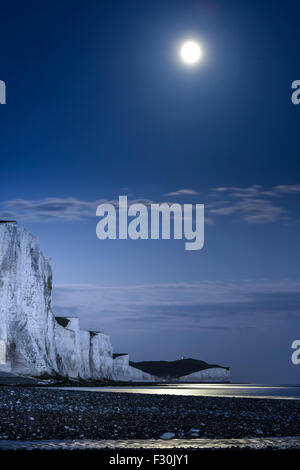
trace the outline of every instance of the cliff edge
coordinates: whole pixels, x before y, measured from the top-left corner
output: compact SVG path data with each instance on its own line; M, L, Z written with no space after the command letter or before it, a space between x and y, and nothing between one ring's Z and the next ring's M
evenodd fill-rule
M88 379L128 380L153 381L153 376L130 367L128 355L113 357L113 350L109 336L101 332L80 330L79 319L75 317L55 317L52 308L52 272L49 260L45 258L39 247L38 239L12 221L1 221L0 226L0 370L20 375L39 376L44 375Z

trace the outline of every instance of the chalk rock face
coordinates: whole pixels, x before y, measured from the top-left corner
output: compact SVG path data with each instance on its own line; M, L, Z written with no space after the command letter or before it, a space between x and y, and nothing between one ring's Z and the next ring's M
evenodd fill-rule
M127 380L139 382L152 382L159 381L159 379L158 378L140 370L134 367L130 366L129 365L128 372L128 376L129 378Z
M58 375L63 376L75 378L79 376L79 364L77 352L76 347L76 334L73 330L63 326L56 320L54 331L54 340L56 356L56 368Z
M52 295L52 273L49 261L45 258L40 249L37 239L23 228L14 223L0 223L0 370L11 371L17 374L40 376L44 374L86 379L137 380L145 374L129 366L128 355L125 360L114 361L112 347L109 336L101 332L79 330L79 319L75 317L55 317L52 311L51 303Z
M81 359L80 364L81 362L80 373L80 377L84 379L87 379L91 377L91 373L90 362L91 362L90 355L90 331L80 330L80 353Z
M155 382L157 379L153 376L136 368L129 365L129 354L115 354L113 362L113 378L120 381L145 382Z
M0 224L0 339L4 343L6 351L6 358L10 363L11 368L15 373L40 375L44 373L53 373L56 368L53 338L54 324L55 320L51 310L52 274L50 264L41 252L36 238L14 223Z
M120 381L124 380L124 381L128 380L129 374L129 369L128 371L129 365L129 355L127 354L114 354L113 365L113 378L118 377Z
M74 317L55 317L52 311L51 303L52 289L52 271L48 260L43 256L36 238L15 223L0 223L0 370L10 370L18 374L39 376L44 374L57 375L74 378L79 377L90 379L112 379L113 354L109 336L97 332L79 331L79 319Z
M230 370L222 367L216 368L210 368L198 371L178 378L178 381L183 382L215 382L224 382L229 381L230 377Z
M100 379L104 377L108 379L112 379L112 363L113 365L112 347L109 336L99 332L90 332L91 337L90 344L90 359L91 377L94 379Z

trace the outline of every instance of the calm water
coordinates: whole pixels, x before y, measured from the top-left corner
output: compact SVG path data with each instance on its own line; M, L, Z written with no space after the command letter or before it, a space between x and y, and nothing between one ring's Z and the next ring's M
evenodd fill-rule
M184 395L199 396L234 397L268 398L279 399L300 399L300 385L269 385L247 384L165 384L167 385L147 386L133 386L111 387L64 387L63 390L71 390L99 392L114 392L152 394Z

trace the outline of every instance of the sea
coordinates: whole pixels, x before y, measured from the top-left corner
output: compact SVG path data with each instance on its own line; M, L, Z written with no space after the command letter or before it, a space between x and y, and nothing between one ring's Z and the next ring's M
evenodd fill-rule
M181 384L175 384L168 384L149 386L145 385L135 386L91 387L64 387L59 389L70 390L77 390L95 392L135 393L144 394L177 395L224 397L257 398L284 399L300 399L300 385L287 385L283 384L277 385L253 384L230 383L230 384Z

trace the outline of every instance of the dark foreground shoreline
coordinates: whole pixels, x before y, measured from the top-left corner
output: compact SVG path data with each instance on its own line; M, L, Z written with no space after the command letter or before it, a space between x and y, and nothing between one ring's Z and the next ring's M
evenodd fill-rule
M0 440L11 440L92 439L96 440L109 439L158 439L165 433L172 433L174 439L210 438L227 438L293 436L300 435L300 400L294 400L212 397L114 393L104 392L70 391L55 389L45 389L14 387L0 387Z

